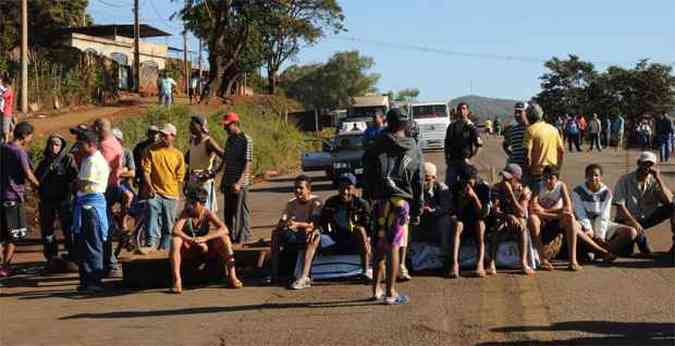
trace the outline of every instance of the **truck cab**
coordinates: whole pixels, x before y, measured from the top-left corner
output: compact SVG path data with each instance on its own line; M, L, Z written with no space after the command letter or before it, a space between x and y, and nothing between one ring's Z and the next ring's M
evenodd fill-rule
M408 106L410 114L418 129L419 133L418 138L418 142L422 150L444 149L445 139L447 128L450 123L448 104L443 102L419 102L412 103Z
M344 129L343 123L352 123L350 124L358 123L357 127L364 128L370 123L374 115L379 113L380 114L385 115L390 108L389 97L387 96L374 95L372 96L365 96L353 97L351 108L348 109L346 117L341 120L337 127L339 129Z

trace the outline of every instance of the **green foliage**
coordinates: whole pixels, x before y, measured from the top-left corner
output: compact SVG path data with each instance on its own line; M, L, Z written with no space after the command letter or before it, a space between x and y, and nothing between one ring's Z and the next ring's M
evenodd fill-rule
M51 47L57 42L52 38L55 31L63 28L90 25L93 21L86 11L89 1L83 0L56 1L52 0L28 0L28 27L33 34L29 34L29 46ZM19 46L20 42L21 18L20 14L21 8L19 1L9 0L11 1L0 1L0 52L7 52Z
M268 72L268 90L270 94L274 94L276 85L276 75L283 63L294 56L299 52L301 45L313 45L328 31L335 33L345 30L342 24L344 17L342 10L336 0L306 0L302 1L292 0L284 0L282 1L269 1L263 8L265 13L264 18L256 28L262 39L262 52Z
M419 89L415 88L405 88L396 92L389 90L385 95L389 97L390 100L398 101L403 102L407 102L416 100L420 93Z
M605 72L599 73L595 71L592 64L581 60L572 54L568 60L552 59L544 65L550 70L540 78L542 90L535 98L549 116L569 114L586 114L597 113L601 115L616 114L624 114L629 122L635 120L645 114L653 115L671 111L674 105L675 89L675 77L672 73L672 66L655 63L651 63L647 60L642 60L631 69L611 65Z
M326 64L296 65L290 66L281 76L282 86L288 96L299 100L306 108L331 109L348 107L351 103L353 97L376 91L375 86L380 76L376 74L367 72L374 66L374 60L369 57L360 55L358 51L337 52Z
M233 106L229 111L234 111L240 115L242 128L254 141L253 175L261 175L267 170L274 170L282 172L289 172L298 168L301 154L305 148L307 137L294 126L285 123L279 113L265 103L252 103L242 102ZM178 135L176 141L176 147L183 151L188 150L189 138L189 123L191 114L187 108L179 106L169 108L163 107L156 107L149 110L145 116L124 119L114 125L123 131L126 143L130 147L143 140L147 127L153 124L160 126L168 121L178 127ZM223 146L227 137L220 124L222 117L222 112L207 114L208 123L211 136Z

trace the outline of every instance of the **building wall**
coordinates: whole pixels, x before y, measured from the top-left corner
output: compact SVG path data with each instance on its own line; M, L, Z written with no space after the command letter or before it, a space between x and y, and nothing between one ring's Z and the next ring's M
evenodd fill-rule
M114 53L120 53L126 55L129 67L134 65L134 50L133 39L119 36L111 37L97 37L76 33L72 33L68 40L68 44L83 51L89 50L112 59ZM145 42L141 41L139 45L140 51L140 64L151 61L155 63L160 70L165 68L166 59L168 51L168 46L164 44L158 44Z

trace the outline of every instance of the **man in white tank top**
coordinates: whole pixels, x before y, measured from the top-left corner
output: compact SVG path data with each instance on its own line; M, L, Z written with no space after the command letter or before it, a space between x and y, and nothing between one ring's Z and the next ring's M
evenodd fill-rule
M214 167L214 163L216 155L223 156L223 151L209 135L206 117L196 115L191 117L190 128L191 137L190 140L190 147L187 155L189 184L203 187L208 193L208 198L205 204L206 208L217 213L217 207L214 180L215 172Z

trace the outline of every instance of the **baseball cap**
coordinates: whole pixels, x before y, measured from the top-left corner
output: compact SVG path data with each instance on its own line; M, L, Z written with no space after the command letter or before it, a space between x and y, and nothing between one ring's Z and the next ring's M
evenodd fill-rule
M177 130L175 126L174 125L170 123L167 123L163 125L159 132L166 135L174 135L174 137L177 133Z
M506 165L506 166L500 173L504 178L510 179L514 177L518 179L522 179L522 171L521 167L517 164L513 163L511 163Z
M357 184L357 180L355 176L351 173L346 173L344 174L343 174L339 177L338 182L340 184L344 184L355 185Z
M69 132L74 135L77 136L77 134L83 131L89 130L89 128L87 124L82 123L75 127L69 129Z
M651 152L647 151L643 151L642 153L641 151L639 158L638 157L638 162L650 162L656 164L657 162L657 158L655 154Z
M223 116L222 123L224 125L228 125L231 123L240 121L240 118L238 114L233 112L231 112Z
M152 125L148 127L147 131L152 132L159 132L159 130L158 126L154 125Z
M437 169L436 165L431 162L425 162L424 165L424 171L425 175L434 176L432 177L437 177Z
M124 136L122 130L118 128L113 128L111 131L113 136L119 140L119 141L123 141L124 140Z
M514 109L517 110L523 111L527 109L528 108L528 104L523 102L517 102L515 105Z
M207 119L203 116L199 115L195 115L191 117L191 122L193 122L199 125L204 133L208 133Z

